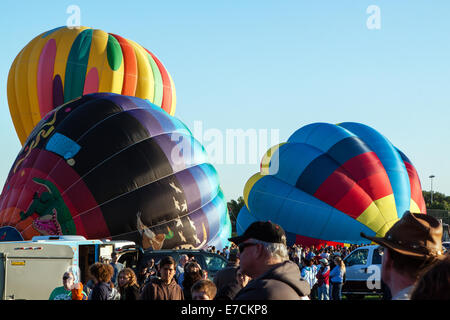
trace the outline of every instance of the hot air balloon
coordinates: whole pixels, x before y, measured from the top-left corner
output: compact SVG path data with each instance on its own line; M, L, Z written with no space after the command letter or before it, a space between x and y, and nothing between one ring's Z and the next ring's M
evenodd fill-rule
M360 237L360 232L383 237L386 232L406 211L426 213L426 209L417 172L409 159L381 134L372 128L363 124L346 122L339 124L315 123L304 126L291 135L287 142L271 148L262 159L260 172L252 176L247 182L244 189L244 198L246 205L240 212L237 220L238 234L243 232L250 223L256 220L270 220L281 225L285 230L291 243L302 243L308 245L322 245L330 242L352 244L369 243L366 239Z
M160 249L171 248L204 248L211 244L219 248L226 246L231 233L231 224L216 170L208 162L205 150L183 123L148 101L139 98L109 93L94 93L78 98L59 107L48 113L34 129L14 162L0 197L0 236L5 240L27 240L37 235L82 235L89 239L101 238L132 240L146 248Z
M81 26L76 28L62 27L42 33L29 42L16 57L10 69L8 79L8 101L14 125L22 145L36 124L50 111L60 105L85 94L100 92L109 92L138 97L146 99L167 111L170 115L174 115L176 103L175 88L170 75L155 55L135 42L116 35L99 30Z

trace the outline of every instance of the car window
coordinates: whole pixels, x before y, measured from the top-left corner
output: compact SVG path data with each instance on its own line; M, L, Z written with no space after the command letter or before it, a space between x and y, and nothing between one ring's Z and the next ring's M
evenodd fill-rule
M373 250L372 260L372 264L381 264L382 262L382 258L380 254L379 253L378 248L375 248L375 250Z
M361 265L365 265L367 264L368 254L369 249L361 249L355 251L348 256L345 261L346 266Z
M202 269L205 269L206 268L204 260L202 255L197 253L195 253L194 252L193 257L198 264L199 264Z
M212 272L216 272L224 268L226 268L225 267L227 263L226 261L216 256L210 255L205 255L204 258L205 258L205 262L207 266L207 270Z
M150 259L154 259L154 263L157 264L163 258L169 255L175 260L175 264L178 265L179 255L175 253L173 254L166 254L154 253L150 253L145 256L142 262L144 263L141 265L145 265Z

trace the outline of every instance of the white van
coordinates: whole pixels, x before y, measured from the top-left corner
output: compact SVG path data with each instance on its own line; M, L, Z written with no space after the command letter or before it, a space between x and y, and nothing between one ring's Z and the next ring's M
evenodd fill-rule
M344 258L344 262L346 266L345 282L342 289L342 294L348 297L355 297L362 298L366 295L383 295L383 290L381 282L381 264L382 260L378 250L379 246L377 245L370 245L357 248Z

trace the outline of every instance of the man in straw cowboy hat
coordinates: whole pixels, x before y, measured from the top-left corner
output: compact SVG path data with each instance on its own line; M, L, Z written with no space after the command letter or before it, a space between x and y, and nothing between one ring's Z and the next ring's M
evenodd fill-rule
M392 295L392 300L409 300L412 291L422 272L427 268L444 257L442 247L442 235L443 229L441 224L434 217L424 214L414 213L408 212L387 231L383 238L377 237L370 237L361 232L361 236L370 240L380 245L380 253L383 255L381 275L383 281L387 284L391 291Z

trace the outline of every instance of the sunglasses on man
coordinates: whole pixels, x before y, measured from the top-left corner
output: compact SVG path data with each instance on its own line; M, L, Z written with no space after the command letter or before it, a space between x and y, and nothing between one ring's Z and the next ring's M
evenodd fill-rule
M239 252L242 253L245 249L245 248L256 245L258 244L256 243L246 242L248 243L242 243L238 245Z

